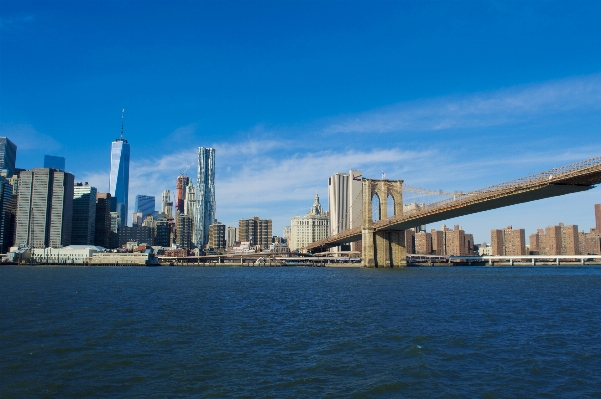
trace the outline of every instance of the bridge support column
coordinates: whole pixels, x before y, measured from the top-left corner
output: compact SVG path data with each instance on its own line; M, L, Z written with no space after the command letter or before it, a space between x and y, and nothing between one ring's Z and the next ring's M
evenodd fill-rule
M380 268L385 267L403 267L407 265L406 259L405 238L405 232L402 230L393 230L389 231L379 231L372 234L371 243L373 243L370 248L366 248L364 243L364 266L369 267L376 267ZM371 251L372 257L369 261L365 256L365 250ZM373 258L373 264L370 262Z
M363 266L366 267L372 267L372 268L376 266L374 244L374 237L373 228L362 228L362 252Z

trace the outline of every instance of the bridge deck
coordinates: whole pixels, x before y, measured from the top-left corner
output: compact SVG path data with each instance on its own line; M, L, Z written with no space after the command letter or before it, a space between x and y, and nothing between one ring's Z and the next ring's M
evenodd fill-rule
M425 205L421 208L382 220L373 223L374 231L385 230L404 230L417 226L441 221L452 218L527 202L573 193L589 190L596 184L601 183L601 156L531 176L504 183L467 193L461 194L456 198ZM307 248L308 250L323 249L354 241L361 240L361 227L350 229L311 244Z

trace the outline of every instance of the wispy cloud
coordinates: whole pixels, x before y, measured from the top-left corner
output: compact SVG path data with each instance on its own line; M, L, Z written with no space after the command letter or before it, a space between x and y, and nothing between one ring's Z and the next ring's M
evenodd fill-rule
M315 191L319 191L325 210L327 206L328 177L337 172L346 172L350 169L361 169L365 177L378 178L383 171L392 179L403 179L408 184L434 189L469 191L601 154L601 145L581 145L576 139L561 145L556 144L561 137L549 138L551 145L532 147L523 143L499 144L495 141L472 148L443 139L417 148L405 148L401 139L379 140L366 139L351 146L340 146L340 138L334 134L318 145L307 139L315 127L315 123L297 135L282 135L261 126L250 130L244 140L245 133L240 131L235 140L223 140L205 144L216 149L216 178L217 218L228 225L236 225L239 218L258 216L274 220L274 234L290 222L291 217L306 213L311 205ZM601 107L601 74L462 97L448 97L402 104L348 118L339 119L325 128L328 133L394 132L405 130L428 131L479 126L494 126L577 110L593 110ZM167 148L143 160L132 160L130 171L130 215L137 194L154 195L159 209L162 190L169 189L174 196L177 175L191 164L186 173L196 183L197 146L171 152ZM174 131L173 138L195 143L197 126L192 123ZM83 180L93 182L102 191L108 187L108 174L84 174ZM409 194L405 197L408 202L428 199ZM496 150L503 152L503 156L493 156Z
M596 74L582 77L569 78L540 84L521 86L465 96L449 96L440 98L403 103L351 116L344 117L327 123L324 132L332 134L343 133L384 133L410 131L434 131L447 129L497 126L541 117L550 114L556 114L579 109L601 109L601 74Z
M62 146L60 143L50 136L39 132L30 124L2 124L0 127L0 136L10 137L13 142L17 145L19 151L26 150L41 150L52 151L60 149Z
M327 210L327 180L335 172L346 172L350 169L361 169L365 177L378 178L383 170L391 179L403 179L408 184L447 191L475 189L519 177L528 173L536 173L552 167L559 166L601 154L601 146L576 146L550 152L531 149L505 156L455 162L466 155L460 150L455 151L434 149L422 150L403 150L396 148L379 148L362 151L345 149L310 152L300 151L286 157L280 157L281 146L276 143L247 141L234 144L216 143L217 170L216 176L217 218L228 225L237 225L238 219L256 216L273 219L274 225L274 234L280 234L280 229L289 224L291 217L306 213L311 205L315 192L319 191L323 206ZM187 172L195 185L196 161L196 147L187 150L162 155L154 159L141 162L133 162L130 169L130 215L133 209L136 194L154 195L159 210L162 190L169 189L174 197L176 178L187 165L194 164ZM86 181L104 191L108 188L108 173L90 173L81 175L81 180ZM421 202L433 199L408 192L405 197L407 202Z
M25 26L33 22L35 19L33 15L25 15L21 16L5 17L0 17L0 30L8 31L21 29Z

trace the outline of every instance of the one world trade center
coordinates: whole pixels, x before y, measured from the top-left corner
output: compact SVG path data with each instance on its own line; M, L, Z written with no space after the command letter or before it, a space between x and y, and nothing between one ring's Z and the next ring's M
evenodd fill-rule
M120 219L120 226L127 226L128 205L129 183L130 146L123 136L123 109L122 114L122 123L121 136L112 142L111 151L111 167L109 181L109 190L112 196L111 201L111 212L117 212Z

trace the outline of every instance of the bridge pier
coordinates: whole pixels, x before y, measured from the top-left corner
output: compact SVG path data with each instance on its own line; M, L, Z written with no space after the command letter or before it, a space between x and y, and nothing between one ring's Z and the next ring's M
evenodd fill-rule
M376 267L375 253L374 246L374 238L373 227L371 228L362 228L362 251L363 267Z
M362 247L363 267L401 267L407 265L406 259L405 234L405 230L388 230L374 231L372 211L372 196L377 195L380 200L380 219L385 218L387 213L387 199L388 195L392 196L394 203L394 214L397 216L402 214L402 180L395 181L363 179L363 196Z

